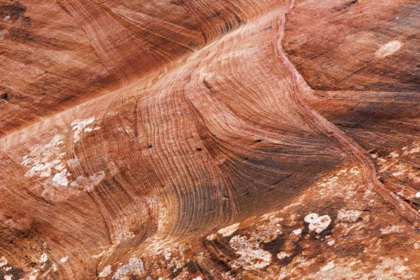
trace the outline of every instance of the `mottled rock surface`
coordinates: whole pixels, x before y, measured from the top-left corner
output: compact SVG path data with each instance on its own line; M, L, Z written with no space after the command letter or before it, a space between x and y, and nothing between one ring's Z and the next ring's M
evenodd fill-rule
M418 212L420 208L420 37L420 7L418 1L355 0L298 1L256 0L219 1L211 0L170 0L149 1L13 0L0 3L0 279L292 279L419 279L420 236Z

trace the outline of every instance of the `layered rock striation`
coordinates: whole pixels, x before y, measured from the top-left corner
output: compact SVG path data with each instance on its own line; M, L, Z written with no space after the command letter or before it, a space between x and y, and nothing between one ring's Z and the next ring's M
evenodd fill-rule
M415 1L311 1L240 0L236 1L178 0L170 1L97 1L61 0L56 2L24 0L0 2L0 276L4 279L372 279L417 279L420 271L417 261L420 254L418 209L420 204L420 165L419 4Z

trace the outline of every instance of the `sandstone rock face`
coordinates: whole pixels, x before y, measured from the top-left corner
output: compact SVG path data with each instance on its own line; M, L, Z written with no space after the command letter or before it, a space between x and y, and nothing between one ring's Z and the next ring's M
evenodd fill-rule
M138 1L22 0L0 2L0 276L4 279L386 279L418 279L420 250L418 209L420 204L420 126L419 41L420 7L418 1L342 1L212 0Z

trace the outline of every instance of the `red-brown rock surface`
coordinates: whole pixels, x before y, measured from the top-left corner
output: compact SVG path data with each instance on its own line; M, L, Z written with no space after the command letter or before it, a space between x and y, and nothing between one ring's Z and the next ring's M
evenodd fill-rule
M0 276L7 279L420 279L420 220L417 216L420 203L420 59L420 7L418 1L354 0L299 1L255 0L219 1L201 0L143 1L15 0L0 3Z

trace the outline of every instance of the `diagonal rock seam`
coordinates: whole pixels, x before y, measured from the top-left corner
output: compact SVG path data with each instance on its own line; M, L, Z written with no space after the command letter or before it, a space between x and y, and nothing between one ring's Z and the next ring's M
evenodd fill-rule
M355 158L362 168L363 174L363 181L367 182L367 186L373 190L390 208L394 208L395 212L406 222L411 226L419 227L419 222L417 216L417 211L399 197L382 183L378 180L375 167L362 147L361 147L335 125L326 119L313 109L305 102L305 98L309 99L314 97L314 90L307 85L303 78L286 56L282 47L282 43L285 27L287 13L294 8L294 4L295 0L292 0L289 9L280 17L279 26L279 33L276 39L276 55L280 63L286 70L292 78L293 84L293 96L296 103L307 116L314 126L320 129L328 137L333 139L339 144L341 148ZM99 269L97 267L97 277L99 277L98 273ZM102 264L99 260L98 267ZM211 45L218 42L216 41L210 44ZM209 46L205 46L201 51Z
M296 102L307 114L317 127L324 131L325 135L332 138L337 141L343 149L350 152L357 160L363 168L363 175L369 187L373 189L390 207L395 208L397 213L407 222L417 228L420 227L420 222L418 218L418 212L405 201L400 198L388 188L377 178L376 169L374 165L362 147L361 147L336 126L327 120L314 110L304 101L305 97L302 90L300 91L298 87L303 84L307 86L306 82L299 84L297 80L304 81L304 80L285 55L281 44L284 34L285 20L286 12L282 18L279 31L277 47L277 55L283 64L285 68L288 68L289 74L294 78L293 91ZM292 0L291 7L288 12L293 8L296 0ZM313 90L308 87L310 93L314 97Z

